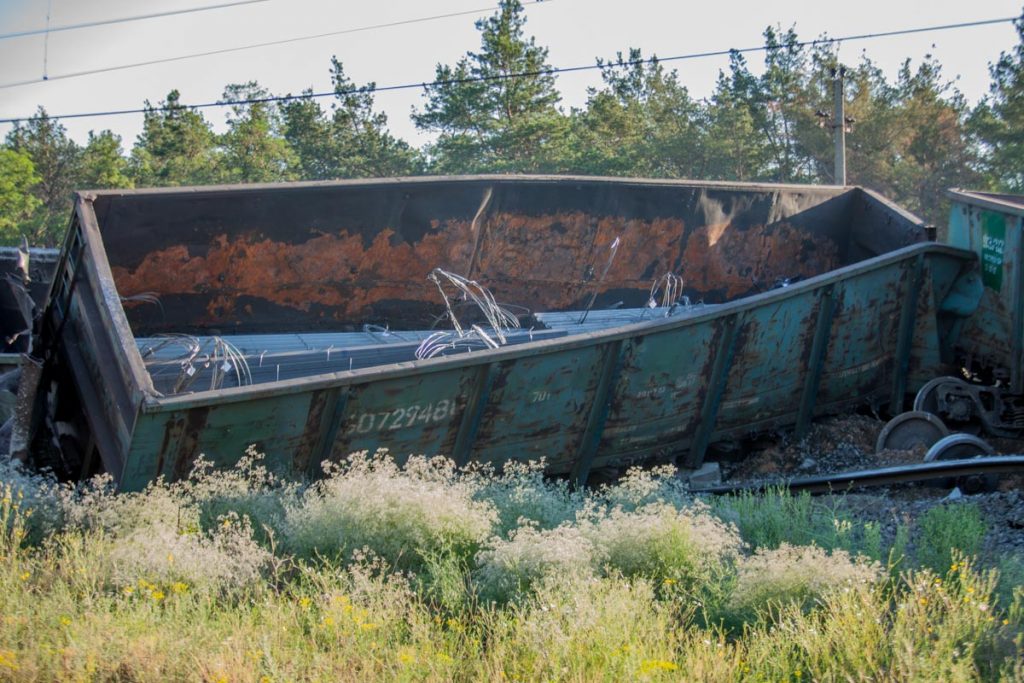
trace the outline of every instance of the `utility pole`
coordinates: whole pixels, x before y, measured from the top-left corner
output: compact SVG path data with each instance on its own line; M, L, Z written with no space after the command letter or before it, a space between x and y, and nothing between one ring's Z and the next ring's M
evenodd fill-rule
M844 110L844 87L845 67L839 66L832 69L834 92L834 108L832 120L832 126L834 134L834 144L835 148L834 155L834 184L846 186L845 136L847 123Z

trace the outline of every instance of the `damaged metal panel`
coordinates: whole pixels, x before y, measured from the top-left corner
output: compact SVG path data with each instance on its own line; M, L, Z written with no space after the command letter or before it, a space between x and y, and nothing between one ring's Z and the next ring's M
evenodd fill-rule
M0 247L0 365L15 365L19 354L31 349L31 332L35 311L43 308L60 252L56 249L34 248Z
M946 194L953 200L949 226L949 240L951 244L975 252L978 257L978 268L974 276L978 296L976 312L966 320L956 353L960 362L969 368L991 368L993 375L990 380L1007 384L1013 394L1024 394L1024 197L1001 194L956 190L951 190Z
M184 477L201 453L217 466L233 464L253 444L281 471L316 476L324 460L340 460L353 451L387 447L400 459L412 453L452 455L460 462L546 459L550 471L584 479L590 469L648 459L699 461L712 440L732 438L892 394L898 367L909 391L950 342L936 324L935 297L973 256L923 240L924 226L870 193L859 189L550 177L467 177L338 182L246 187L103 192L79 198L76 227L65 248L44 325L46 343L56 350L47 372L71 377L57 403L85 412L83 431L121 487L135 490L157 476ZM161 395L154 387L134 338L164 333L218 335L360 331L368 323L417 333L452 326L436 288L426 277L437 267L475 279L528 325L542 325L543 312L618 308L652 312L636 318L594 315L575 330L572 316L547 318L559 327L513 344L457 349L448 354L254 384ZM656 284L667 273L685 282L668 303L655 303ZM458 316L472 312L456 301Z

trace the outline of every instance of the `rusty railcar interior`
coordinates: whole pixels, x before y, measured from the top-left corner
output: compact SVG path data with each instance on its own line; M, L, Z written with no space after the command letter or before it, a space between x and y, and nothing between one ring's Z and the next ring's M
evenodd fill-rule
M883 198L863 188L529 176L483 176L80 193L42 323L36 353L47 361L32 422L37 441L74 476L104 468L125 488L138 488L157 476L184 477L199 454L229 466L253 443L280 469L315 477L323 460L339 459L356 450L389 447L394 454L439 453L463 462L546 458L550 470L584 482L590 469L652 459L700 464L711 442L787 424L804 430L812 417L866 403L896 403L937 375L948 374L968 310L943 305L955 284L978 268L974 252L931 242L927 225Z

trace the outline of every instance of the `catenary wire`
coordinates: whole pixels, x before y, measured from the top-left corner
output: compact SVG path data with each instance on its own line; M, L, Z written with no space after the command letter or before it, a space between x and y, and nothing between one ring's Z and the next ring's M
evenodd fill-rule
M0 34L0 40L46 34L123 23L187 14L239 6L268 2L272 0L239 0L239 1L189 8L125 17L51 27L47 27L3 34Z
M496 5L475 9L364 26L310 35L298 36L277 40L218 49L144 61L67 73L36 79L0 84L0 90L48 81L61 80L161 64L232 53L323 38L400 26L488 12L497 9ZM523 6L554 2L554 0L528 0ZM251 0L262 2L269 0Z
M256 98L228 102L222 101L172 107L150 107L53 115L47 118L54 120L165 112L180 109L201 109L250 104L259 104L323 98L356 93L368 90L376 93L432 87L442 87L477 82L488 82L601 69L607 65L594 64L520 72L490 76L472 77L366 88L355 88L343 91L334 91ZM1001 18L862 34L833 38L823 38L797 42L793 45L800 47L823 45L920 33L982 26L1016 21L1017 17ZM611 66L627 66L679 61L735 54L761 52L776 49L789 49L790 45L770 46L762 46L709 51L662 58L654 57L648 59L615 61ZM15 123L31 117L1 118L0 123Z

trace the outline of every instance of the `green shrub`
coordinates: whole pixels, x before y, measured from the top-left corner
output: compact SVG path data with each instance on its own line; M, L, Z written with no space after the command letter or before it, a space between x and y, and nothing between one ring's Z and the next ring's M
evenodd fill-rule
M519 527L527 525L542 529L552 529L575 519L577 511L582 507L584 496L582 492L572 490L566 480L553 480L543 475L544 461L532 461L527 463L513 462L506 463L501 473L496 473L489 467L474 469L469 474L476 489L474 499L494 506L499 516L495 534L505 537Z
M494 538L487 549L480 552L477 557L478 570L473 574L481 597L486 601L508 602L522 599L541 581L550 576L575 577L588 577L594 573L595 557L594 543L579 527L564 525L553 529L541 529L525 526L515 531L509 539Z
M302 558L335 558L347 561L354 552L366 548L397 568L414 569L421 567L425 554L446 550L468 559L491 534L497 518L493 505L475 499L476 489L473 480L460 477L451 462L442 458L413 457L401 468L383 450L375 454L357 453L341 464L327 467L327 478L312 485L286 507L283 528L284 544L289 551Z
M597 550L595 559L604 565L606 573L618 573L628 578L636 577L648 579L657 586L668 585L676 590L692 594L700 587L714 581L721 572L723 563L733 560L740 552L742 544L736 530L710 514L706 506L700 503L693 503L689 508L678 509L668 504L649 505L633 512L626 512L617 508L596 520L583 525L584 532Z
M974 556L979 552L987 527L977 506L970 503L955 503L933 507L918 519L914 541L916 549L916 558L919 565L930 569L940 574L944 573L953 561L953 552L959 551L968 556Z
M614 485L604 485L591 496L590 503L608 509L620 509L627 512L635 511L652 504L669 505L678 509L689 506L694 500L685 481L678 477L676 468L668 465L646 469L641 467L630 468Z
M849 590L855 586L875 584L882 573L878 564L861 559L854 560L842 549L829 552L815 546L798 547L784 544L774 549L759 549L755 554L740 561L735 585L726 607L726 615L733 624L750 623L759 618L771 618L773 612L784 606L795 606L805 611L818 604L829 594L838 590Z

